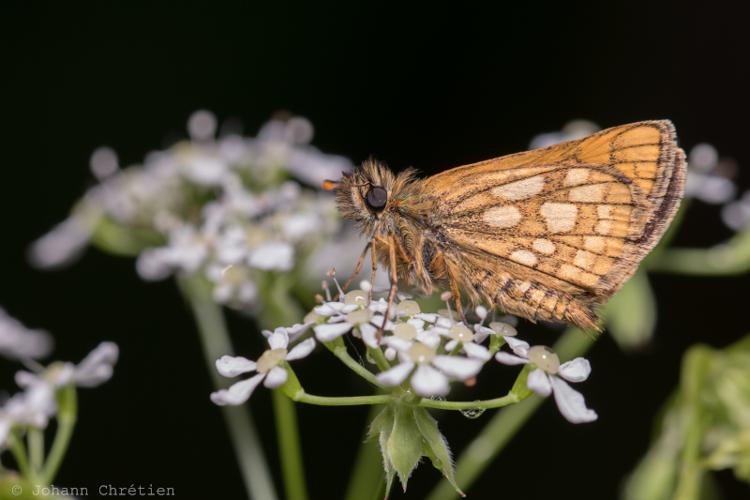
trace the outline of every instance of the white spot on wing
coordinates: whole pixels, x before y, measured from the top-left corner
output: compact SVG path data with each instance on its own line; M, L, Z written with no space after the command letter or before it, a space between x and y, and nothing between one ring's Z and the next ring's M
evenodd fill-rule
M510 200L519 200L531 197L542 191L545 182L543 174L520 180L496 187L492 189L492 194L496 196Z
M514 251L510 254L510 258L515 261L523 265L527 266L532 267L536 265L538 261L537 257L531 252L527 250L520 249Z
M515 226L520 222L522 217L520 212L517 207L509 205L498 206L487 209L483 215L483 220L489 225L500 228L509 228Z
M552 233L558 233L570 231L575 227L578 209L575 205L568 203L545 202L540 208L540 213L545 219L548 230Z
M604 192L604 184L592 184L590 185L585 185L572 188L569 193L569 200L575 202L597 202L602 201Z
M540 239L535 239L532 245L535 251L545 255L552 255L555 251L556 248L553 242L547 239Z
M589 174L589 169L581 168L574 168L569 170L563 182L565 186L573 186L585 183L587 181Z

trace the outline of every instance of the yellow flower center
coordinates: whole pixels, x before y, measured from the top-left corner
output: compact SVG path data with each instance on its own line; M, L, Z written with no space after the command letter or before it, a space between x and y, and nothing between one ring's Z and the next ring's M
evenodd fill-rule
M419 342L414 342L412 346L408 349L408 355L411 360L416 363L427 363L431 361L435 356L435 351L428 346Z
M547 346L532 346L528 352L528 357L529 361L547 373L555 374L559 371L560 363L558 355Z
M265 351L256 363L256 370L260 373L267 373L283 361L287 355L287 350L283 348L274 349Z

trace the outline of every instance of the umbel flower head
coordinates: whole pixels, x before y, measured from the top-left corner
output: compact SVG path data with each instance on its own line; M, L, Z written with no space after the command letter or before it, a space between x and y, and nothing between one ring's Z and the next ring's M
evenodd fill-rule
M40 267L55 267L69 262L90 242L107 251L137 256L136 267L140 276L147 280L163 279L175 273L204 276L212 285L214 300L246 310L258 303L259 285L264 272L288 272L301 268L320 247L331 240L340 228L333 197L316 189L324 179L334 177L351 168L350 162L343 157L324 154L308 144L313 134L310 123L302 118L275 119L266 124L255 137L243 137L235 134L215 135L216 119L210 112L198 111L188 121L190 140L180 142L165 150L148 154L142 164L120 169L116 154L110 149L99 149L92 155L91 169L100 182L84 195L67 219L32 245L31 260Z

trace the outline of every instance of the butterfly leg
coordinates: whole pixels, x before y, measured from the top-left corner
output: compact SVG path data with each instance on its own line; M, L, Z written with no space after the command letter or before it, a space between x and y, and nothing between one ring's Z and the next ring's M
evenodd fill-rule
M347 291L353 280L357 275L361 272L366 255L371 246L371 242L368 242L361 254L357 262L353 271L342 287L343 292ZM343 301L343 296L339 298Z
M392 241L388 243L389 257L389 265L390 287L384 319L380 329L379 334L382 335L389 318L392 306L395 300L396 294L398 290L398 278L396 264L396 248Z
M456 309L465 325L468 325L465 314L461 299L461 294L456 280L450 278L450 287Z

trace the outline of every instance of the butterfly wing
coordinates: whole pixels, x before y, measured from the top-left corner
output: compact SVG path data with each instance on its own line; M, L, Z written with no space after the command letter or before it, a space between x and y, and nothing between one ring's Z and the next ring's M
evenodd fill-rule
M447 244L445 254L451 278L459 280L472 296L496 302L508 311L533 319L563 320L593 328L596 321L595 306L609 298L634 273L643 257L655 246L677 210L684 189L685 171L684 153L677 147L674 129L670 121L647 121L607 129L586 138L456 168L425 179L425 191L433 198L433 225Z

